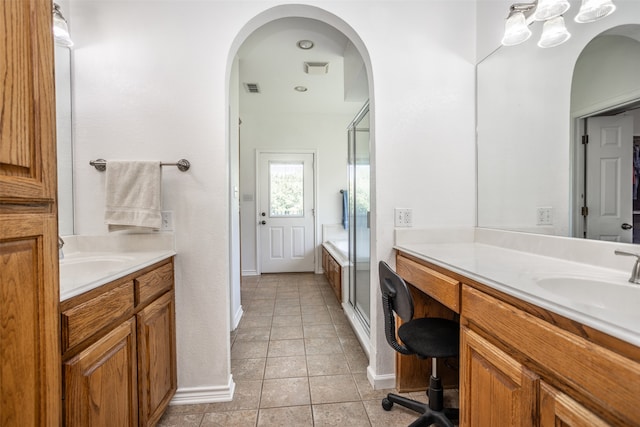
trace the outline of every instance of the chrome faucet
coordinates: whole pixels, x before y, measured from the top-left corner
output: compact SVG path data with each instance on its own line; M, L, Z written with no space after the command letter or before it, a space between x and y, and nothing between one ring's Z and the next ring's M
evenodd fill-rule
M63 239L59 236L58 237L58 243L59 255L59 259L64 259L63 247L65 243Z
M636 261L632 269L631 275L628 281L635 284L640 284L640 253L634 253L617 250L613 251L616 255L631 256L636 256Z

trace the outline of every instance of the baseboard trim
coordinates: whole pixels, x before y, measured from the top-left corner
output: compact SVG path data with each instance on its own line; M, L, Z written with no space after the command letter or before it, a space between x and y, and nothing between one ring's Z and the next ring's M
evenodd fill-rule
M348 302L342 303L343 311L348 320L368 359L370 360L370 342L369 331L366 330L360 319L360 318L353 308Z
M228 384L224 386L203 387L179 388L170 402L169 406L174 406L192 404L196 404L222 402L227 402L233 399L235 388L235 384L230 374Z
M242 276L259 276L257 270L243 270L242 272Z
M386 389L394 389L396 385L396 378L395 374L377 375L375 374L370 365L367 369L367 377L369 381L372 385L375 390Z
M232 319L231 331L235 330L238 326L241 319L244 313L242 306L241 304Z

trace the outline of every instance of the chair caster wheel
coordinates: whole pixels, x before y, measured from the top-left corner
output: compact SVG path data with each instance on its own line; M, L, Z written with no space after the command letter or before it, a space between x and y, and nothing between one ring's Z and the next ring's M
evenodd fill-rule
M389 411L391 410L393 406L393 402L391 401L387 398L383 398L382 401L382 407L385 411Z

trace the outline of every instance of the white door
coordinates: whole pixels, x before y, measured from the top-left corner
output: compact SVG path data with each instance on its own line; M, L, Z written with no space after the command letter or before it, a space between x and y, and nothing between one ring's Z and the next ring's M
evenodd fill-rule
M314 249L315 245L314 236L314 153L269 153L259 152L258 157L258 183L259 199L258 226L261 269L261 273L292 272L305 272L314 271Z
M587 206L589 210L587 218L587 238L621 242L632 242L632 231L633 217L632 213L633 205L632 191L633 185L633 116L620 116L593 117L587 118L587 132L589 136L589 141L587 147L587 174L586 190Z

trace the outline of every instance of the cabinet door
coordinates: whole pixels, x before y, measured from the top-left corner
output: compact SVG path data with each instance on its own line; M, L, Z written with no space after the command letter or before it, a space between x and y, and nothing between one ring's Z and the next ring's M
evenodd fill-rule
M328 260L329 256L327 251L323 246L322 251L322 266L324 273L327 278L329 277L329 271Z
M55 215L0 215L0 427L46 426L58 425L60 421L60 376L58 260L52 256L56 250L56 241L52 239L56 232L57 225Z
M540 404L540 427L602 427L610 425L565 394L543 382L541 383Z
M140 426L152 426L156 424L175 392L177 387L175 336L175 305L174 292L169 291L138 313L138 353Z
M536 393L539 381L538 377L504 352L468 328L462 327L460 365L461 372L460 397L461 406L460 421L460 427L475 426L530 426L535 425L536 417Z
M54 197L56 166L54 120L52 0L2 0L0 4L0 369L0 425L4 427L58 426L61 420L60 395L59 300L58 264L56 243L57 223Z
M28 203L32 206L37 203L52 204L55 191L55 172L56 158L54 128L53 40L52 33L52 0L13 0L0 2L0 74L2 78L0 84L0 166L0 202Z
M135 331L135 318L131 318L114 329L104 337L64 364L65 399L64 403L65 427L110 427L114 426L133 427L138 425L137 389Z

